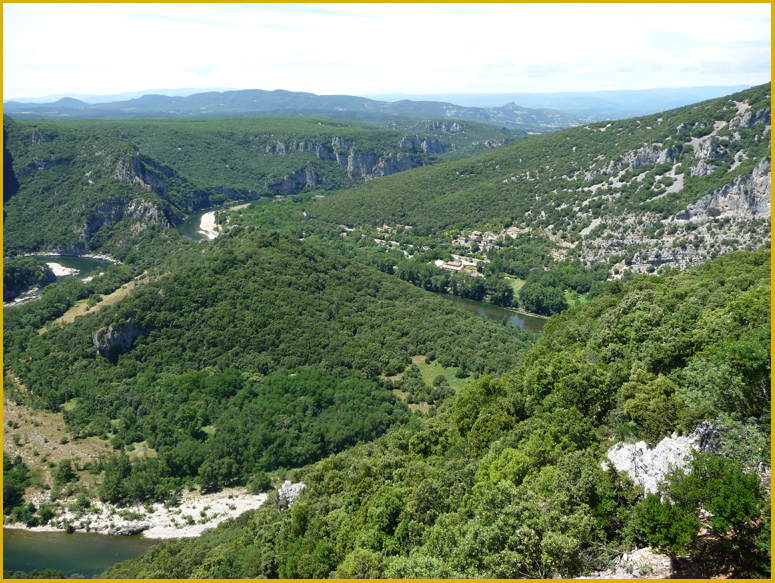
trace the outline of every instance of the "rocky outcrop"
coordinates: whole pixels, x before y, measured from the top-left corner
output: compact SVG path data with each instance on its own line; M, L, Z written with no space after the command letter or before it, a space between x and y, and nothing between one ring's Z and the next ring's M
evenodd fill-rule
M41 145L52 141L51 137L41 133L36 127L33 132L31 141L33 145Z
M426 126L426 131L438 131L454 133L459 133L464 131L463 125L458 122L446 121L437 121Z
M733 182L722 187L691 205L683 212L676 215L677 220L700 222L719 217L746 220L765 218L769 220L771 211L771 162L769 158L763 158L749 176L739 176Z
M709 137L697 139L693 139L691 143L694 151L694 156L702 160L709 159L722 159L727 153L727 148L723 145L722 141L717 138L708 136Z
M123 324L113 324L102 328L93 333L93 344L100 354L104 357L113 360L130 349L137 338L148 335L150 331L137 328L133 325L132 318L128 318Z
M698 426L690 436L678 436L674 433L671 437L662 439L654 448L649 448L644 440L633 444L618 444L609 449L607 456L616 471L625 471L636 485L643 485L645 493L657 493L659 484L664 480L667 473L673 468L681 469L687 466L693 452L710 451L717 454L720 450L720 432L709 423L705 422ZM607 463L603 461L603 468L607 469Z
M163 199L167 199L167 189L166 178L176 175L171 168L157 164L148 158L141 157L138 151L131 160L124 158L120 159L114 172L114 178L121 181L139 185L147 190L155 193Z
M406 136L402 138L402 139L399 143L400 148L413 150L415 147L415 143L414 139L407 136Z
M622 170L634 170L641 166L648 164L663 164L668 162L671 158L673 154L673 150L669 148L662 148L660 144L654 144L621 154L618 163L612 160L607 163L603 163L602 167L598 169L591 169L584 173L584 181L591 181L598 175L608 176L612 175Z
M690 176L695 177L700 177L712 174L717 168L717 167L704 161L705 160L701 160L698 164L690 169Z
M669 160L673 153L672 149L668 148L661 149L655 144L642 147L637 150L631 151L626 153L621 156L621 161L622 167L626 166L628 170L634 170L643 165L652 163L663 164Z
M767 107L757 111L748 110L741 115L734 117L729 123L730 130L740 127L745 128L749 128L758 123L770 123L771 117L771 111L769 107Z
M578 577L578 579L624 579L657 578L661 579L674 577L673 562L669 556L656 553L649 546L624 553L613 560L613 564L608 570L591 572L588 577Z
M314 169L310 167L303 171L296 172L290 175L286 175L280 183L270 185L270 184L265 185L267 190L276 194L295 194L307 187L313 188L319 186L323 179Z
M337 137L332 138L332 147L336 149L343 150L349 150L352 148L353 144L352 140L345 139Z
M305 488L305 484L301 482L293 484L287 479L278 490L278 494L280 498L285 500L289 508L291 507L300 494L301 490Z
M357 153L353 150L351 150L347 159L347 171L351 178L355 174L365 176L370 175L377 161L375 154L365 153Z
M42 265L38 267L38 274L30 274L25 281L16 283L15 285L6 285L6 281L3 282L3 303L12 300L33 287L42 287L49 283L56 281L56 276L50 267Z
M93 234L105 225L111 225L117 223L126 218L136 220L130 228L135 233L141 232L151 225L161 225L169 228L170 223L162 209L152 202L139 199L112 199L107 202L95 205L91 210L90 219L76 230L80 238L84 243L88 242Z
M419 165L410 155L402 153L391 154L385 159L381 161L372 168L371 172L368 172L366 178L381 176L385 176L412 169Z
M405 136L399 143L399 147L403 149L413 150L422 150L424 154L440 154L444 152L444 147L442 143L432 138L425 138L421 139L417 136L411 137Z
M50 170L60 165L69 164L70 160L66 159L54 160L47 160L33 156L31 163L27 167L20 170L19 176L24 176L33 172Z

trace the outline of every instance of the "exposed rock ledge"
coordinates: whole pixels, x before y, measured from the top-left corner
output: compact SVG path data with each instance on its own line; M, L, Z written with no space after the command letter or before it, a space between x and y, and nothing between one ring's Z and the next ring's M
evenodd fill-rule
M677 220L700 222L716 217L743 220L748 220L764 218L769 219L771 214L771 162L769 158L763 158L749 176L739 176L731 183L702 198L692 205L688 206L685 211L676 215Z
M609 449L607 456L617 471L625 471L635 483L644 487L645 493L657 493L659 484L664 480L667 473L674 468L684 468L691 458L693 451L710 451L718 454L720 446L720 432L707 422L702 422L690 436L678 436L675 432L671 437L662 439L654 448L649 448L644 440L633 444L618 444ZM601 465L604 469L608 469L608 464L604 461Z

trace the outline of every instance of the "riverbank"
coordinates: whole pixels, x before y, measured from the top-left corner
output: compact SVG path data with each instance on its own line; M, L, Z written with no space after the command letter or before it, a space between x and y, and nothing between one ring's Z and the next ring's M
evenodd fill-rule
M199 231L205 235L208 240L214 240L220 233L220 225L217 225L215 221L215 211L211 211L203 214L200 221Z
M266 494L252 495L244 488L232 488L209 494L194 491L182 493L173 504L158 503L121 508L97 501L87 510L76 509L76 505L65 503L49 525L32 527L19 523L3 524L4 528L21 529L33 532L58 532L69 529L77 531L114 535L131 535L142 533L145 538L154 539L186 538L199 536L204 530L213 528L225 520L237 517L247 511L260 507L267 498ZM33 495L27 500L38 506L49 501L45 495Z

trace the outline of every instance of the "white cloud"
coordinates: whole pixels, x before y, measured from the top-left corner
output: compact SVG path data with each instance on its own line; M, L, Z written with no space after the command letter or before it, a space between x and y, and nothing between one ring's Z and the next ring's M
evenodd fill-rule
M222 86L354 94L386 92L418 93L551 91L758 83L770 80L770 4L565 4L561 5L483 4L344 4L340 5L250 4L3 4L4 97L31 96L65 92L102 94L156 87L187 86ZM714 61L724 64L716 73L707 64Z

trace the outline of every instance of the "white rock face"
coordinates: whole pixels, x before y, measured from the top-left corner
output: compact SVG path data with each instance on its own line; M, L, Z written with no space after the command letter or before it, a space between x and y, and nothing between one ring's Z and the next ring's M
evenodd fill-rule
M295 500L299 495L302 489L305 488L305 484L301 482L293 484L287 479L278 490L279 496L287 501L290 508Z
M704 221L717 217L744 220L763 218L770 218L771 212L771 161L767 158L763 158L757 165L749 176L739 176L732 182L707 195L688 207L683 212L676 215L676 219L698 222Z
M719 432L706 422L699 425L690 436L679 436L675 433L670 437L662 440L652 449L643 441L632 444L618 444L609 449L607 456L616 470L626 472L635 483L643 486L646 493L657 493L658 485L665 479L665 475L673 468L683 468L687 466L693 452L716 451L719 445ZM603 461L603 467L607 470L607 464Z

